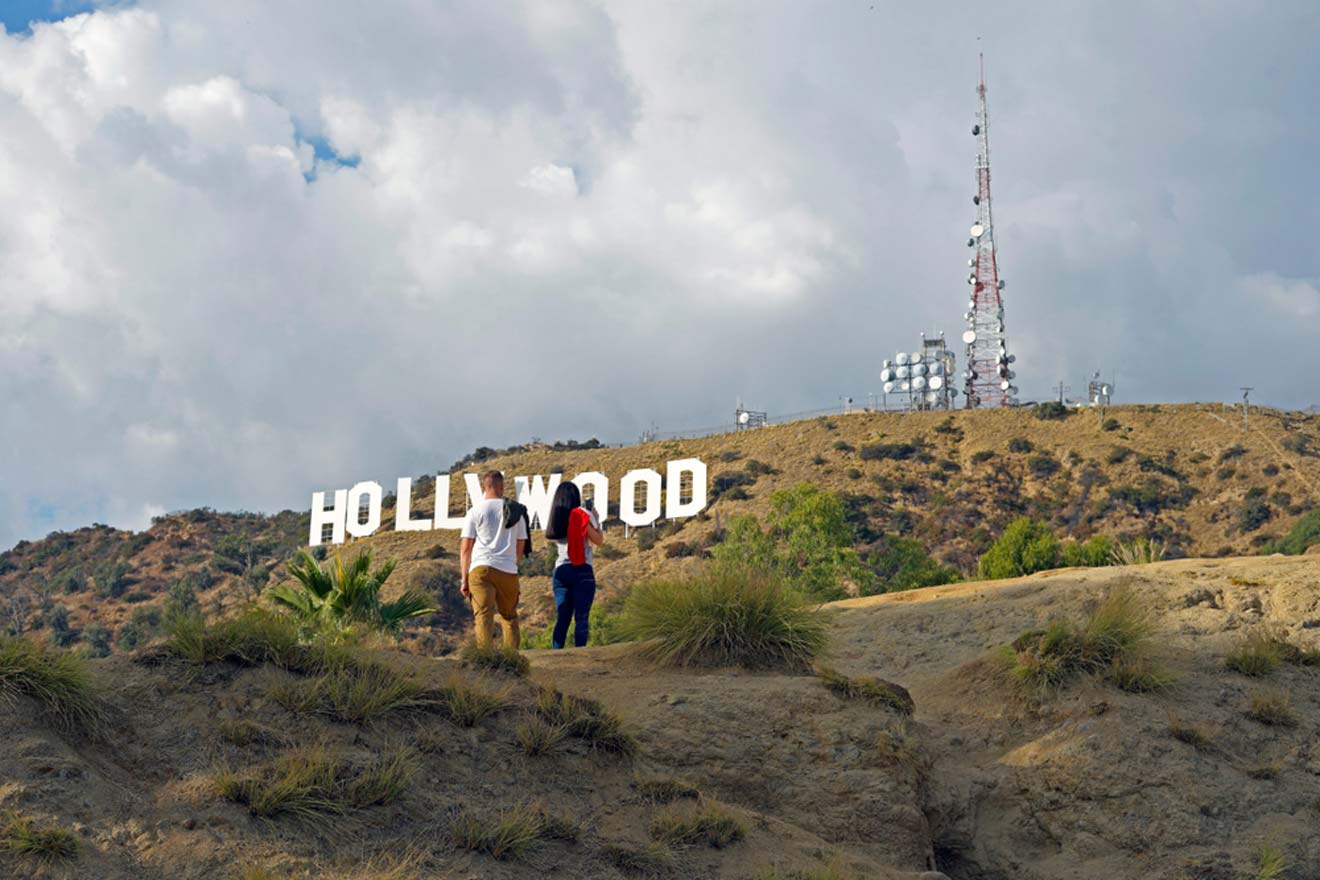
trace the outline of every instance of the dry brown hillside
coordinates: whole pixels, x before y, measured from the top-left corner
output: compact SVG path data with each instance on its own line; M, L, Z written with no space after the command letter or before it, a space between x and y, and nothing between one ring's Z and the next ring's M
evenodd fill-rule
M706 461L719 496L702 516L645 529L628 538L617 525L607 532L611 550L596 561L604 602L627 591L636 580L687 565L715 541L718 528L739 513L764 514L774 491L807 481L844 494L863 546L889 533L918 538L934 556L971 576L978 556L1014 516L1027 515L1047 520L1061 536L1154 537L1166 543L1169 556L1251 555L1283 533L1320 498L1320 415L1264 410L1252 414L1250 432L1243 431L1240 415L1213 404L1112 406L1105 411L1076 410L1063 420L1041 420L1029 409L940 413L861 413L824 417L733 434L614 448L575 450L535 444L470 465L470 470L494 466L516 475L603 470L614 482L632 467L662 467L666 460L694 455ZM196 585L205 608L215 611L240 603L283 573L282 564L306 539L306 514L234 515L198 510L165 517L138 536L100 526L23 543L0 557L0 612L30 628L52 603L68 607L72 634L99 622L116 638L125 623L159 608L167 588L183 579ZM414 647L428 653L451 646L465 624L466 611L456 595L456 532L390 532L391 509L380 533L349 548L368 547L401 561L391 588L419 587L441 598L442 611L425 622ZM529 618L539 624L549 599L548 578L531 576L525 582ZM417 484L414 516L434 512L428 483ZM118 596L101 586L117 572L123 572ZM454 479L453 509L461 509L461 480ZM543 559L528 562L527 572L547 572ZM394 475L366 474L391 487Z
M99 682L121 712L112 736L100 742L64 738L43 722L35 704L21 701L0 716L0 811L15 810L39 825L71 828L83 845L75 863L42 869L29 859L0 852L3 876L131 878L377 877L403 853L411 858L396 878L785 878L951 878L955 880L1227 880L1320 877L1320 671L1288 662L1257 678L1229 671L1224 660L1247 633L1271 631L1308 650L1320 645L1320 556L1217 559L1187 559L1140 567L1060 571L1018 580L957 585L849 600L831 606L832 663L844 674L880 677L907 687L915 701L914 717L837 696L813 676L730 670L660 671L630 655L628 646L531 653L531 682L461 669L456 660L383 653L380 660L425 682L442 683L452 674L487 691L505 689L511 705L467 729L425 710L393 712L367 725L344 722L290 699L289 683L305 694L311 680L267 666L148 664L120 656L94 662ZM1135 590L1153 617L1158 662L1175 676L1163 691L1133 694L1085 677L1037 701L1005 683L987 657L1023 632L1059 618L1076 620L1117 587ZM399 749L418 750L416 777L384 805L361 805L340 819L258 818L216 793L217 774L227 769L243 778L311 743L322 743L359 772ZM595 697L639 742L631 759L572 738L533 758L518 746L515 728L533 710L538 685ZM463 816L485 817L532 802L577 828L558 827L520 857L497 859L462 845ZM666 816L688 817L703 809L740 829L712 847L704 836L659 856L651 841Z

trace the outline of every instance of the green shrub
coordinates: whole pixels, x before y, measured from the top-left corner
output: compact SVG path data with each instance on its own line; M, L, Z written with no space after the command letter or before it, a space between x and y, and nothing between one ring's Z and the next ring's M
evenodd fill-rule
M1032 452L1035 448L1033 443L1028 439L1024 437L1013 437L1008 442L1008 448L1010 452L1024 454Z
M744 465L744 469L751 474L759 476L776 473L775 469L770 465L764 462L750 458Z
M1238 517L1238 524L1243 532L1249 532L1257 530L1272 518L1273 510L1267 502L1260 498L1254 498L1246 502L1239 512Z
M317 673L350 661L349 650L320 640L304 641L298 621L286 616L251 606L230 617L210 621L199 611L173 616L163 622L167 637L160 647L163 652L197 665L230 662L251 666L268 663L300 672Z
M1001 537L980 558L978 568L980 576L987 579L996 579L1017 577L1058 567L1061 550L1060 542L1045 523L1025 517L1021 517L1011 522Z
M81 657L15 637L0 636L0 706L11 705L20 697L28 697L36 701L51 722L65 733L101 737L107 733L111 716L109 704L96 693L97 686L87 662Z
M1043 452L1032 456L1028 460L1028 468L1034 476L1041 480L1052 476L1060 470L1061 465L1051 454Z
M1302 515L1294 524L1287 535L1267 547L1264 552L1269 553L1282 553L1290 555L1298 555L1303 553L1310 547L1320 542L1320 510L1313 510Z
M63 828L52 826L41 826L16 811L2 811L0 815L0 852L27 857L42 863L71 860L77 857L80 842L74 833Z
M655 817L651 823L650 832L653 839L671 846L689 846L703 844L716 848L724 848L743 839L746 832L741 822L726 810L714 804L707 804L694 810L670 808Z
M1063 403L1056 401L1046 401L1036 405L1033 413L1036 418L1042 420L1060 420L1065 419L1072 413Z
M515 737L524 753L530 756L540 756L550 753L567 735L567 731L563 726L549 723L537 716L531 716L519 724L515 731Z
M715 476L711 481L709 489L709 500L712 502L722 497L727 497L736 489L753 485L756 481L756 475L743 470L744 471L729 471Z
M1247 451L1245 447L1235 444L1222 451L1218 460L1220 464L1242 457Z
M845 476L854 480L863 478L863 473L859 468L851 467L845 470Z
M1101 426L1103 431L1110 432L1118 430L1122 427L1118 420L1112 417L1110 417L1105 419Z
M1113 540L1103 535L1094 535L1085 542L1067 541L1061 544L1060 560L1062 565L1072 567L1098 567L1112 564L1112 555L1116 546Z
M864 461L877 460L908 460L917 456L919 449L915 444L905 443L879 444L873 444L863 445L858 452L858 456Z
M929 555L919 540L887 534L883 539L879 550L868 555L866 561L877 576L875 592L895 592L956 582L960 579L956 569L942 564Z
M97 622L93 622L82 631L82 639L86 647L88 656L95 658L103 658L109 656L111 649L112 634L108 628Z
M701 796L700 791L691 783L672 777L654 777L644 778L640 777L634 780L633 786L641 798L653 804L668 804L681 800L699 800Z
M846 441L840 439L835 441L832 445L832 448L836 451L847 453L854 451L854 447Z
M1119 464L1127 460L1133 454L1133 450L1129 447L1117 446L1112 446L1106 456L1106 462L1109 464Z
M1045 628L1024 633L1002 652L1004 665L1010 679L1027 690L1039 692L1059 687L1080 674L1105 674L1120 685L1137 681L1154 684L1155 676L1165 677L1151 665L1142 666L1152 633L1149 615L1134 593L1124 588L1110 594L1080 625L1065 621L1055 621ZM1137 670L1140 678L1129 678L1131 670Z
M803 598L779 580L765 573L728 566L715 566L688 580L657 580L638 584L629 596L620 625L624 634L637 641L650 640L641 650L663 665L740 665L752 668L805 669L826 648L826 623L820 611L809 606Z
M723 541L711 551L717 565L766 570L808 595L824 600L842 598L846 593L845 584L851 583L858 592L866 593L872 589L876 577L862 561L855 548L857 536L841 496L809 484L800 484L790 489L775 492L771 497L771 508L765 532L753 517L736 517L730 522Z
M979 450L970 457L973 464L979 464L991 460L996 456L993 450Z

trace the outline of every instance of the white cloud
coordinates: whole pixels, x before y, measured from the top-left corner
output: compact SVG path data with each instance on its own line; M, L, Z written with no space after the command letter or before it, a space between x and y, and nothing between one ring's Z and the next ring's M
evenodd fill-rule
M1304 160L1317 123L1295 110L1320 88L1306 35L1317 14L1305 2L1274 4L1275 15L1217 12L1189 35L1176 14L1155 15L1145 26L1152 40L1177 38L1178 53L1135 53L1101 13L1007 3L981 19L923 9L772 4L382 3L368 18L337 4L141 0L136 8L106 8L0 42L0 215L0 546L47 528L92 520L137 524L160 506L303 507L311 490L441 467L470 447L541 436L629 438L654 419L667 429L721 421L735 396L777 412L805 409L873 391L880 352L915 341L917 331L960 330L965 231L971 219L974 37L982 32L990 54L996 208L1011 332L1025 392L1160 353L1173 368L1141 394L1212 398L1224 378L1200 363L1217 346L1285 343L1300 361L1270 392L1274 403L1310 404L1304 376L1320 365L1310 340L1320 266L1305 236L1316 172ZM557 356L589 352L598 368L570 387L555 385ZM355 167L315 162L307 139L320 137ZM1204 88L1228 48L1238 62L1231 85ZM506 375L490 375L492 356L518 359ZM1251 125L1251 137L1217 128L1223 118Z

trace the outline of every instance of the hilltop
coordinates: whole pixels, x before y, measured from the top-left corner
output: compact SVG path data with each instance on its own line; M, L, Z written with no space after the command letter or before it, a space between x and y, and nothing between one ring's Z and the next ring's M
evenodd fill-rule
M602 604L609 605L640 579L687 569L720 539L722 527L738 515L766 516L774 492L807 482L843 496L861 549L876 549L888 534L916 538L934 558L974 577L977 558L1013 518L1025 515L1044 520L1061 536L1152 537L1164 543L1167 556L1217 557L1258 553L1285 533L1320 498L1320 415L1258 410L1244 432L1239 416L1212 404L1112 406L1104 412L1076 409L1061 419L1042 419L1031 409L937 413L852 413L703 438L597 448L527 444L505 452L482 450L462 463L471 471L493 466L513 475L601 470L614 481L633 467L660 467L668 459L698 456L709 465L713 501L702 515L636 531L628 537L617 523L607 530L609 548L597 558ZM283 578L283 563L306 542L307 513L228 514L203 509L161 516L147 531L136 534L98 526L22 543L0 556L0 609L10 627L53 634L52 614L64 641L110 647L149 636L170 591L195 597L214 614L255 598L268 584ZM457 532L392 532L393 509L387 504L382 531L345 549L350 553L366 547L400 562L389 589L419 588L437 596L441 607L408 642L423 654L450 649L466 628L466 610L457 594ZM525 564L524 596L533 628L543 620L549 599L549 558L542 553ZM416 482L413 514L433 514L429 480ZM461 480L454 480L452 508L461 509Z
M69 828L82 845L73 864L46 868L0 850L0 867L22 876L224 880L296 877L386 878L671 877L1010 880L1226 880L1311 877L1320 871L1320 778L1313 735L1320 720L1320 679L1314 667L1286 664L1253 678L1225 668L1245 633L1272 633L1314 653L1320 617L1320 558L1276 556L1060 571L1015 580L974 582L847 600L830 605L830 661L844 676L870 675L906 688L916 705L913 715L838 695L809 673L653 669L624 645L559 652L531 651L531 680L478 673L455 660L384 652L378 659L404 675L502 693L509 706L467 727L425 710L390 712L366 723L351 723L306 701L316 678L267 665L189 664L150 651L93 662L97 685L119 711L112 732L101 742L61 736L26 697L0 716L0 810L17 810L37 826ZM1084 678L1039 698L1026 697L995 672L994 650L1053 619L1080 620L1101 597L1123 587L1140 596L1155 631L1156 660L1173 678L1154 692L1131 693L1099 678ZM240 779L316 743L363 773L406 746L412 781L365 797L343 818L256 817L220 794L221 779ZM532 756L519 744L518 725L534 713L540 686L595 698L637 743L633 758L573 738ZM474 850L464 824L471 816L513 815L528 804L572 822L540 825L540 843L502 860ZM664 853L650 841L701 810L720 819L719 830Z

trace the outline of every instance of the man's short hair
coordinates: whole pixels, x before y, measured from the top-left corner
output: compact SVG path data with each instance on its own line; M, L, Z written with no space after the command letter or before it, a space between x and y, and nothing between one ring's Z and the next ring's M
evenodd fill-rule
M504 477L501 471L495 470L488 470L480 474L480 483L484 491L498 486L502 486L504 482Z

